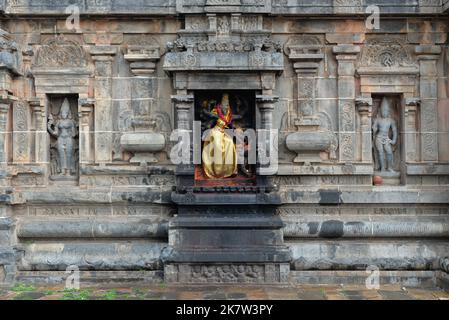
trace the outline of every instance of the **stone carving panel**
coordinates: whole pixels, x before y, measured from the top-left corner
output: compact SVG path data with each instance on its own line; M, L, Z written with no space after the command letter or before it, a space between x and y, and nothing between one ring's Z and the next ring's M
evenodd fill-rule
M37 53L35 64L36 67L45 68L59 68L63 67L68 68L83 68L87 65L85 53L82 47L77 43L75 41L69 40L61 36L58 36L47 41L41 46Z
M374 37L368 40L362 52L359 67L380 67L385 68L402 67L413 66L415 65L405 45L405 41L400 38L380 36L378 37Z
M31 160L30 127L29 128L30 118L30 114L28 105L24 101L19 101L13 104L13 161L16 162L30 162Z

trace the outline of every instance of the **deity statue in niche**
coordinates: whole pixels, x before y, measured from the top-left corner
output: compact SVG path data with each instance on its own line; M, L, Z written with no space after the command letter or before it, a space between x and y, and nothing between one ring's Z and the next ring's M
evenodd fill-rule
M381 172L394 172L394 148L398 140L398 132L396 120L394 119L392 111L392 101L386 97L383 97L380 107L380 111L372 126L373 136L373 143L377 157L377 166Z
M47 125L48 131L52 137L56 141L52 144L51 148L56 150L56 154L51 152L52 172L52 175L65 176L71 176L75 175L76 169L76 151L77 147L76 138L78 135L77 124L73 117L69 101L66 97L62 103L59 113L55 120L55 115L50 112Z
M215 105L211 111L207 112L211 120L209 123L215 122L214 126L210 131L203 146L202 157L203 168L205 175L209 178L227 178L237 174L237 156L236 147L234 143L233 138L227 134L224 130L233 128L234 114L229 102L229 95L224 93L220 104Z

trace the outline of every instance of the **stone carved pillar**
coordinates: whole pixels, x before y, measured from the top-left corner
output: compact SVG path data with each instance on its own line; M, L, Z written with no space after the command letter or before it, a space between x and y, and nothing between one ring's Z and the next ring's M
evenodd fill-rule
M96 103L95 112L95 159L96 163L108 163L112 162L113 127L112 118L112 65L116 52L116 48L106 45L91 48L91 54L95 64L95 99Z
M45 118L46 118L45 111L45 107L38 98L34 98L29 100L30 107L33 114L35 133L34 141L35 145L34 152L34 159L36 163L48 163L47 151L47 147L48 143L47 138L48 138Z
M273 123L273 116L274 104L280 99L276 96L268 95L256 95L256 99L257 105L260 111L261 117L261 129L270 130L272 129Z
M339 151L339 156L340 162L353 162L355 159L355 134L355 65L355 61L360 50L360 46L350 45L338 45L333 47L333 51L336 56L338 64L338 108L339 130L339 142L340 146Z
M175 110L177 114L177 130L190 130L192 129L190 124L192 119L191 120L191 115L193 111L194 107L194 95L176 95L170 96L175 105Z
M7 147L7 143L9 132L7 132L8 127L7 126L9 110L10 110L10 104L9 102L2 99L0 102L0 165L6 164L8 162Z
M438 82L437 61L441 53L441 46L423 45L415 46L415 52L418 57L420 68L420 97L421 101L420 108L420 121L421 143L421 161L428 162L434 162L438 161L438 114L437 110L438 100Z
M80 163L84 164L91 163L93 159L93 155L91 153L91 138L92 130L90 126L91 120L92 115L94 110L94 99L79 99L79 122L80 126L79 135L80 146L79 153Z
M372 98L357 98L356 103L357 109L360 116L360 129L361 153L361 162L371 163L373 158L372 155L372 107L373 103Z
M191 160L193 156L194 163L199 163L200 159L197 159L197 157L201 157L201 143L197 144L193 140L194 138L193 133L193 129L191 125L192 121L192 115L194 108L194 96L192 95L186 94L185 90L178 90L179 95L172 95L171 98L174 104L174 109L176 113L176 128L180 133L187 132L190 138L191 143L190 148ZM201 132L200 137L201 139Z
M419 158L417 145L418 147L419 143L417 137L417 130L416 125L418 113L418 109L420 102L420 98L406 98L405 103L403 125L404 131L403 135L405 152L405 162L416 162Z

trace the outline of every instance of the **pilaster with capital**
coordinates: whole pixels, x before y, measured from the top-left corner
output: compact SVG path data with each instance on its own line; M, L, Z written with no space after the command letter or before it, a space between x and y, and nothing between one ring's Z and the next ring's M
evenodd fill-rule
M373 103L372 98L357 98L356 101L356 105L360 118L360 126L359 133L361 144L361 162L371 163L373 158L372 155L372 107Z
M80 148L79 151L80 163L83 164L90 163L93 161L94 155L92 152L92 131L91 125L92 117L94 109L95 100L91 99L79 99L79 124L80 128L79 133Z
M112 162L113 129L112 114L112 65L117 51L115 47L107 45L92 47L90 52L95 63L95 84L94 88L96 105L95 110L95 163L108 163Z
M420 45L415 47L415 52L418 58L419 63L420 77L419 89L420 95L420 110L421 154L421 161L426 162L434 162L438 161L438 114L437 110L438 104L438 83L437 60L439 59L441 52L441 47L433 45Z
M48 143L48 136L46 126L46 120L45 107L39 98L33 98L28 101L31 109L33 122L35 130L34 143L35 143L34 154L34 159L36 163L48 163L48 154L47 149Z
M360 46L352 45L347 45L337 45L333 47L333 53L335 54L338 65L338 76L337 80L338 92L338 108L339 130L339 156L340 162L351 162L355 160L356 156L355 143L356 145L355 100L355 64L357 56L360 51Z

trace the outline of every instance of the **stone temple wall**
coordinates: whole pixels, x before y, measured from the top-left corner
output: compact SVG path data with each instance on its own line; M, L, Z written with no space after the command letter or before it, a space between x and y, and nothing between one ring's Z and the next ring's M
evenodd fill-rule
M283 239L291 254L291 278L303 282L313 270L311 281L318 281L320 272L362 270L371 265L392 272L403 271L412 278L440 271L449 252L449 95L448 2L444 0L397 1L341 0L238 0L52 1L2 0L0 4L0 284L16 280L61 281L68 266L74 265L97 279L158 281L163 278L165 261L170 249L170 222L179 209L173 195L180 189L179 169L169 158L175 142L169 140L173 129L192 129L195 91L202 90L250 90L256 95L256 128L279 130L277 171L267 177L280 200L274 211L283 221ZM372 133L384 96L391 100L391 118L397 126L398 140L394 148L394 174L378 174L379 161ZM366 7L378 3L381 11L380 29L366 29ZM77 4L81 16L79 28L68 30L66 7ZM373 176L382 175L381 183L373 186Z

